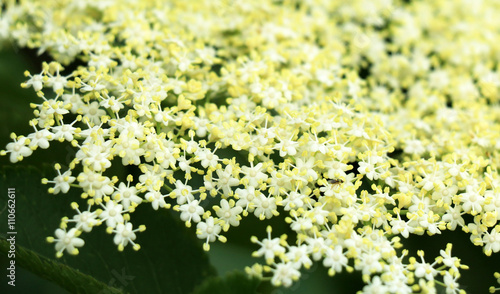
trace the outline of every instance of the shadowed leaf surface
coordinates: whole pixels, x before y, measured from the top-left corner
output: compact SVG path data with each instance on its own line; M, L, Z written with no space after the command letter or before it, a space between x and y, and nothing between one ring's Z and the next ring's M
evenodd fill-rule
M147 228L146 232L138 233L136 241L141 245L141 250L136 252L129 246L122 252L118 251L112 240L113 236L106 234L104 225L95 228L91 234L84 233L79 237L84 239L86 244L80 250L80 254L76 256L66 254L58 261L93 277L105 284L132 293L189 293L207 277L215 274L215 270L209 265L208 258L201 248L200 241L178 221L174 220L168 211L153 211L149 204L140 205L131 217L134 227L144 224ZM37 169L18 166L14 168L6 167L2 168L0 180L0 190L5 191L9 188L16 188L16 245L23 246L43 256L55 259L54 245L46 242L46 237L53 234L63 216L71 217L73 213L69 203L77 200L82 210L86 208L85 202L79 196L80 190L72 188L68 194L51 195L46 192L48 187L39 182L43 176L53 177L53 171L42 172ZM1 193L1 203L7 203L7 193ZM7 232L7 222L1 222L1 232ZM0 212L0 219L7 219L7 210ZM80 285L75 285L75 289L67 289L71 292L85 293L76 290Z
M194 294L231 294L235 293L242 294L250 294L257 293L257 288L260 282L258 278L249 278L245 273L238 271L233 272L229 273L222 277L212 277L204 281L204 283L197 287L193 293Z

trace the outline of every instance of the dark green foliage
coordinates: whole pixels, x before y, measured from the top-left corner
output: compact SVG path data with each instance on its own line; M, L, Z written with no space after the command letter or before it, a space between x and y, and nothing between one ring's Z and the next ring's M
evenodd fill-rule
M138 207L131 220L136 228L139 224L145 224L147 228L146 232L138 233L136 241L143 247L137 253L128 246L123 252L119 252L112 240L113 236L105 233L104 226L95 228L91 234L83 233L80 237L87 243L80 250L80 254L76 256L66 254L59 260L61 264L73 268L67 272L51 273L56 263L48 258L55 259L54 245L46 242L47 235L52 235L63 216L71 217L74 213L70 207L70 202L77 200L82 210L86 209L85 203L79 196L81 191L73 188L66 194L51 195L46 192L48 187L39 183L42 176L54 176L48 172L42 172L34 168L21 167L3 168L0 177L0 190L5 192L9 188L16 188L16 246L22 246L32 251L22 251L30 254L22 255L35 260L18 264L37 274L45 270L49 271L43 277L53 281L72 293L96 293L96 286L78 279L74 280L72 274L76 270L93 277L108 286L121 289L129 293L189 293L207 277L215 275L215 272L195 235L185 228L183 224L173 218L168 211L152 211L151 206L146 203ZM0 228L2 232L7 232L7 221L1 221ZM7 193L1 193L0 203L7 203ZM0 212L0 219L5 220L7 216L7 210ZM44 261L41 265L37 260Z
M241 294L250 294L257 293L257 287L259 286L260 280L256 278L249 278L245 273L238 271L234 271L229 273L222 277L219 276L206 279L201 285L196 288L193 294L232 294L236 293Z

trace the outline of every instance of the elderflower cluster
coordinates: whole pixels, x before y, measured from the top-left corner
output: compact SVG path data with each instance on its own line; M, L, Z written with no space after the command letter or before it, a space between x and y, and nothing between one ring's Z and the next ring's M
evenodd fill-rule
M500 251L500 152L500 54L498 38L500 3L496 1L408 1L388 0L324 1L320 0L188 1L89 0L35 1L7 1L0 14L0 43L46 51L55 61L44 63L40 73L28 73L22 87L34 89L40 99L32 104L35 116L30 122L34 132L22 137L14 134L3 152L13 163L60 142L68 142L78 150L69 164L55 166L57 174L53 180L43 179L53 194L79 189L86 200L83 210L73 202L74 216L62 218L61 226L48 241L54 242L58 257L65 251L75 255L84 244L84 236L102 224L120 250L130 244L136 251L144 226L133 222L137 205L150 205L153 210L174 209L188 227L194 226L207 251L211 242L226 242L225 233L251 216L263 220L284 214L292 236L271 237L271 227L263 239L250 238L260 248L253 254L266 260L247 269L249 273L269 278L274 285L289 286L301 276L300 270L320 262L331 275L344 271L360 271L366 284L363 293L405 293L433 291L436 284L444 285L447 293L460 293L460 270L468 267L452 255L450 243L434 261L425 260L423 251L409 259L399 240L413 235L438 234L446 230L464 230L487 256ZM120 178L108 171L112 165L136 166L140 176Z

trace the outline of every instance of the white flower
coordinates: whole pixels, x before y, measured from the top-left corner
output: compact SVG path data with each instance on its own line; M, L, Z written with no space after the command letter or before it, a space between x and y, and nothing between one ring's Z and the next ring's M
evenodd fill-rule
M328 246L325 253L325 257L323 261L323 265L330 268L329 270L329 274L332 275L336 273L340 273L342 270L342 268L347 266L348 261L347 257L343 254L343 249L340 245L336 245L333 249L329 247Z
M198 148L195 153L197 157L201 162L200 163L204 168L213 167L217 166L217 165L219 158L216 154L209 149L207 148Z
M435 190L432 194L432 199L436 201L441 201L449 205L452 203L452 199L456 194L458 190L458 186L454 185L450 185L452 186L443 186L439 188L441 189Z
M264 257L267 263L271 264L276 256L281 257L286 251L284 246L282 246L280 238L275 238L271 239L271 233L272 229L269 225L266 230L268 235L269 236L261 241L259 241L254 235L251 239L252 242L257 244L262 247L258 250L252 253L252 256L257 257L265 256Z
M445 214L443 215L442 220L447 223L447 228L451 230L455 230L458 224L461 228L465 225L465 221L462 216L462 215L466 213L464 212L461 205L454 205L456 206L451 206L447 209Z
M259 192L255 190L254 186L250 186L245 189L243 189L237 188L235 192L236 196L237 196L238 200L235 205L242 207L244 210L244 215L246 216L246 211L252 212L254 209L254 202Z
M59 115L61 116L70 112L65 108L64 107L64 103L55 99L49 99L43 103L41 108L46 110L46 114L51 115Z
M139 182L147 188L151 190L156 190L154 189L163 186L163 182L164 176L163 172L159 165L153 165L143 164L139 166L142 172L142 173L139 177Z
M327 246L324 238L322 237L316 237L312 238L307 238L306 241L308 248L309 252L312 252L312 256L315 261L317 261L323 258L323 255L326 250Z
M279 142L275 144L273 148L279 150L279 154L282 158L288 155L293 156L297 154L296 145L297 147L298 143L299 142L293 141L291 137L290 139L280 139L280 141Z
M460 194L463 209L466 213L470 212L473 216L474 215L481 212L482 211L485 199L482 195L480 195L477 188L471 185L470 185L466 187L466 192Z
M61 229L57 229L55 232L57 239L49 239L52 241L56 241L55 248L57 252L56 255L57 257L61 257L64 250L71 254L76 255L80 251L75 247L82 247L85 243L83 239L78 238L81 232L76 229L77 228L73 228L68 231Z
M56 93L58 93L63 90L67 83L67 78L58 74L55 76L50 76L47 81L47 85L53 87L53 91Z
M360 162L359 163L358 172L361 174L365 174L369 180L376 180L380 177L378 171L377 173L376 168L373 163L362 161Z
M183 204L189 201L195 200L194 199L193 190L191 186L183 183L179 180L177 180L175 184L176 188L172 191L170 195L177 200L177 204Z
M184 204L179 207L179 211L181 211L181 215L180 216L181 220L185 221L185 222L189 223L192 221L196 222L194 223L199 223L201 220L200 216L203 215L204 211L203 207L200 206L198 200L194 200L190 201L188 199L188 203Z
M167 195L163 195L161 192L157 191L149 191L149 192L145 194L145 199L151 202L152 206L154 210L158 210L158 208L168 208L170 207L169 203L168 206L164 199L166 196Z
M74 216L73 220L77 223L76 227L79 228L83 229L83 231L88 232L90 232L95 225L99 223L96 219L96 214L93 212L85 211L81 213Z
M159 122L165 125L166 126L173 121L173 117L169 114L173 111L161 110L160 110L154 115L155 121Z
M127 209L133 204L139 205L142 201L142 198L137 195L137 188L133 186L131 187L122 182L119 185L116 192L113 194L114 198L115 199L120 201L120 204L122 204L124 209Z
M328 169L328 173L327 174L329 179L336 179L347 176L345 171L349 170L348 169L349 165L340 161L334 160L329 160L324 164L326 165Z
M81 106L82 112L84 116L89 118L91 122L95 123L96 124L100 124L101 122L101 117L105 115L106 115L106 111L100 108L99 102L95 101L91 102L93 103L88 104L84 104Z
M269 87L261 93L262 99L262 104L267 108L273 108L277 107L280 103L282 103L286 101L283 96L283 93L273 87Z
M81 212L78 207L78 205L75 201L71 205L73 209L74 209L78 212L74 216L72 220L68 220L76 223L76 227L75 228L79 230L82 229L86 232L90 232L94 226L101 224L99 223L101 222L97 220L97 213L96 211L90 212L91 206L92 205L88 205L88 210L86 211Z
M422 257L422 262L416 262L414 266L415 266L415 276L418 278L424 278L429 281L434 280L434 278L439 272L430 264L426 262L425 262Z
M446 294L453 294L460 293L459 285L457 281L457 280L459 277L458 275L454 276L448 271L446 271L443 278L443 281L446 287Z
M254 215L257 217L262 220L266 218L268 219L279 214L277 210L276 199L275 197L267 197L262 194L259 194L254 200L254 208L255 206Z
M163 146L160 150L160 147L155 146L151 148L155 149L154 150L154 157L155 155L157 161L160 165L162 167L166 169L173 168L174 168L175 165L177 161L176 157L179 151L179 149L172 146ZM150 142L149 138L147 138L147 141Z
M241 167L241 171L245 176L241 179L244 180L248 180L248 184L251 186L256 187L261 183L266 181L268 177L268 175L263 172L263 163L258 163L258 164L254 166L252 161L250 167L246 166Z
M111 161L112 157L110 154L109 149L101 144L103 143L95 142L84 146L80 149L81 153L79 151L76 158L82 157L82 163L86 166L95 171L103 171L111 166Z
M124 104L115 97L113 96L111 97L106 98L108 99L103 99L100 103L101 106L105 108L108 108L115 113L119 112L120 110L124 108Z
M140 143L137 139L130 136L126 133L122 133L116 141L116 143L114 146L115 151L122 159L122 165L139 165L141 162L140 156L144 155L144 149L140 147Z
M327 218L330 213L329 211L324 209L324 205L318 205L312 209L309 210L308 218L309 217L310 217L312 221L319 225L324 225L327 221L328 220Z
M313 223L311 218L307 217L295 217L295 220L293 220L290 226L290 228L298 233L303 232L310 230L313 226Z
M362 252L358 258L359 258L359 262L355 264L355 269L358 270L362 271L363 276L364 275L369 275L374 273L381 272L383 268L381 262L380 262L382 257L380 253L374 250L371 250L367 252Z
M271 283L275 286L279 286L283 285L285 287L290 287L294 281L298 280L300 277L300 272L295 268L291 262L286 262L288 263L280 263L276 264L276 268L274 269L273 270L273 276L271 279Z
M220 240L222 236L219 236L219 232L220 233L222 228L221 227L218 223L216 223L214 218L213 217L209 217L206 221L203 221L198 223L196 233L198 238L203 240L204 239L206 240L203 246L204 250L208 251L209 247L209 242L214 242L218 236Z
M14 142L8 143L6 147L7 149L6 153L10 153L10 161L13 163L20 161L25 157L26 157L30 156L33 152L33 150L26 146L29 142L29 139L26 138L21 136L16 139L14 139ZM3 155L6 152L2 152Z
M100 91L106 88L102 83L101 85L97 79L96 81L92 81L87 84L83 82L82 83L82 87L79 89L83 92ZM95 107L94 105L93 107ZM93 115L92 113L91 115Z
M138 139L142 139L144 136L145 129L146 129L143 124L133 120L127 119L128 120L122 119L118 120L117 119L118 130L120 133L120 135L125 135L137 138Z
M30 78L30 79L22 85L25 87L27 87L32 86L35 91L37 92L43 89L44 83L43 76L40 74L36 74L32 76L27 72L25 72L25 76L26 74L31 77Z
M102 173L97 173L87 168L84 168L84 172L80 173L77 178L81 186L90 196L94 197L97 201L101 201L102 198L107 195L111 195L114 191L111 180L107 177L100 174Z
M460 260L456 257L451 256L452 244L448 242L446 249L447 250L440 250L440 256L437 258L442 258L441 260L443 264L453 270L453 272L458 273L458 268L460 265Z
M208 119L205 118L195 117L193 119L197 128L196 131L196 135L201 138L206 136L208 131L208 126L210 122Z
M121 251L129 242L133 244L135 250L139 249L139 246L133 242L136 238L136 236L135 232L138 231L144 231L146 227L142 226L138 229L133 230L132 224L129 221L125 223L121 223L117 225L115 230L112 231L116 233L113 240L116 245L118 245L118 249Z
M72 176L71 175L71 170L66 171L62 175L60 172L60 166L56 164L56 169L59 175L55 177L53 181L48 181L46 180L43 182L48 183L53 183L55 184L53 188L49 189L49 192L54 194L58 194L59 192L66 193L68 192L70 188L70 184L74 182L76 178Z
M496 253L500 251L500 233L499 231L500 227L496 226L491 232L486 232L483 237L482 240L484 244L485 244L483 249L486 255L490 256L492 252Z
M178 163L179 168L184 172L185 172L187 180L188 179L190 179L192 170L192 166L193 158L187 159L186 156L181 156L176 159Z
M43 149L47 149L50 146L49 141L53 140L53 135L49 130L45 129L37 130L35 125L33 124L34 129L35 127L35 132L28 135L28 139L30 139L29 148L34 148L39 147Z
M235 202L231 199L229 202L225 199L220 200L220 207L215 205L214 210L215 210L217 215L221 220L225 221L224 229L226 232L229 227L229 225L234 226L238 226L241 218L240 214L242 213L243 209L239 206L235 206Z
M295 165L299 172L294 178L303 181L306 185L309 181L310 182L316 181L318 178L318 174L315 170L314 166L315 166L315 157L311 157L306 160L300 159L302 158L297 158L296 161Z
M384 294L388 293L388 289L387 286L382 283L382 281L379 276L374 276L370 282L365 286L363 288L363 293L370 294Z
M60 126L56 126L52 128L52 132L54 133L54 140L65 141L63 140L69 141L69 142L73 140L75 132L77 129L73 127L73 126L74 121L72 124L64 124Z
M226 195L230 195L232 191L231 187L239 184L239 180L233 176L233 166L231 165L227 165L224 170L220 169L217 169L216 171L218 178L217 185L220 190L222 188L224 194Z
M401 220L399 215L398 214L398 219L392 219L390 223L392 228L391 229L393 234L401 234L403 237L408 238L410 233L412 233L415 231L415 227L409 226L408 222L404 220Z
M309 250L307 246L305 245L302 245L298 246L291 246L288 248L288 252L286 254L287 257L293 264L296 269L300 269L302 265L306 268L308 268L312 265L312 261L309 256Z
M70 110L72 113L76 113L78 109L80 109L84 104L81 95L74 93L70 94L63 94L62 97L63 100L65 105L71 104L71 106Z
M414 140L409 140L405 142L404 152L410 154L414 154L418 155L423 154L426 150L422 141L417 139L412 139Z
M302 193L296 191L292 191L283 199L282 203L284 206L284 211L288 211L292 209L296 209L304 206L304 199L308 197Z
M99 216L99 218L106 222L106 226L114 228L118 225L116 224L122 223L124 222L124 218L122 214L123 212L123 207L122 205L110 200L106 204L106 206L105 206L101 204L101 205L104 209Z

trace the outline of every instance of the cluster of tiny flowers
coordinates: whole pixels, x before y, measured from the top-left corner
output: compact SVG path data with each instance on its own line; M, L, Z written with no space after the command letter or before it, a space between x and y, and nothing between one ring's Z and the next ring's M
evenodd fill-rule
M32 48L48 53L55 61L43 64L41 73L26 73L27 80L21 87L34 89L40 99L32 104L35 116L30 122L34 132L25 136L12 135L12 140L1 153L15 163L32 154L34 150L67 141L78 151L68 163L55 165L56 178L42 180L55 195L79 188L86 207L82 209L73 202L74 216L62 218L61 226L48 241L54 242L58 257L65 251L75 255L84 244L83 234L89 233L97 226L104 225L120 251L129 244L137 251L136 234L146 229L132 221L137 205L150 205L153 210L174 209L189 228L194 225L206 251L215 240L226 242L225 233L249 217L265 220L283 214L293 236L272 237L270 227L263 239L251 238L259 249L253 254L266 260L247 269L248 273L270 279L273 285L289 286L302 275L300 270L318 262L327 268L330 275L344 271L360 271L366 284L363 293L435 293L436 284L444 286L447 293L459 293L460 270L468 268L452 255L450 243L434 261L425 260L423 251L411 258L399 241L412 235L439 234L446 230L464 230L487 256L500 250L500 180L498 169L500 162L500 45L498 38L500 3L496 1L438 1L358 0L354 1L292 0L275 1L211 0L183 1L94 0L26 1L5 2L0 14L0 43ZM120 178L109 171L112 165L135 166L141 175Z

